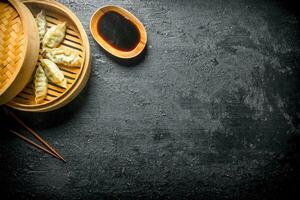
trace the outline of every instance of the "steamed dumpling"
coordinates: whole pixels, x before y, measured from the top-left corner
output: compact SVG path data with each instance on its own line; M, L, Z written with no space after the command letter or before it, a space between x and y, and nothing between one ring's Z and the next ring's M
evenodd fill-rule
M45 72L48 79L53 83L64 88L67 88L67 81L64 76L62 72L55 63L48 59L41 59L41 64Z
M66 22L59 24L54 26L49 29L48 30L45 35L42 42L44 48L45 47L54 48L58 46L63 40L65 36L66 28Z
M43 53L44 56L57 64L61 64L67 66L73 67L77 66L81 66L82 60L82 59L77 52L71 50L65 47L61 46L62 47L52 49L46 48Z
M42 41L47 29L47 24L45 15L43 10L37 15L36 20L36 21L39 33L40 41Z
M36 70L34 78L34 85L35 97L35 101L37 104L43 102L43 101L47 95L48 85L48 81L45 73L42 67L41 68L40 64Z

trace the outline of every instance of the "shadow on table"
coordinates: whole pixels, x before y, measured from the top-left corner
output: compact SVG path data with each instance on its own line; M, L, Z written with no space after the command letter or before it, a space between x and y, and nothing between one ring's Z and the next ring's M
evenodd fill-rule
M88 81L85 87L81 92L75 99L65 106L56 110L48 112L36 113L27 112L23 112L15 110L8 108L12 111L18 116L27 124L31 127L35 129L35 128L42 129L46 128L57 127L61 125L62 124L69 122L75 115L80 113L80 112L86 104L86 102L90 94L90 81Z
M148 45L146 45L144 49L137 57L130 59L122 59L114 56L109 53L105 50L99 45L97 45L98 49L102 51L106 56L119 65L127 67L134 67L138 65L144 61L147 55L148 49Z

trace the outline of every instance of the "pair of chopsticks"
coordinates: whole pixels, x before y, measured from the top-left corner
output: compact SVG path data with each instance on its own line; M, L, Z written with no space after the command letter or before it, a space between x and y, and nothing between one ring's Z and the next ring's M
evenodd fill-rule
M64 162L66 162L62 156L52 147L42 138L40 137L38 133L37 133L29 127L19 118L12 112L5 108L4 108L6 112L7 113L12 117L21 125L26 129L39 141L44 145L46 146L44 147L42 146L25 137L25 136L13 130L9 129L7 130L13 134L24 140L26 142L38 148L43 151ZM46 147L48 148L45 148Z

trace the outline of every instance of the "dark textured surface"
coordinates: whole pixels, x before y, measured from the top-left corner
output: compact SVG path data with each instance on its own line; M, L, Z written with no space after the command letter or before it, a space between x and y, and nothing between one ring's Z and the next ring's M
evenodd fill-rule
M90 80L85 90L70 104L64 108L54 112L41 114L17 113L63 154L68 163L65 164L35 149L2 130L0 141L0 182L3 186L1 196L10 199L16 196L21 199L130 199L137 197L144 199L288 199L293 199L292 194L299 195L300 170L299 153L300 138L299 133L300 104L299 77L299 19L289 1L254 1L240 0L224 1L220 0L168 1L151 0L137 1L61 0L77 14L87 31L93 52L93 68ZM124 7L133 12L145 24L149 39L148 47L143 58L136 64L123 64L113 59L103 52L93 40L88 29L89 18L96 9L106 4L116 4Z

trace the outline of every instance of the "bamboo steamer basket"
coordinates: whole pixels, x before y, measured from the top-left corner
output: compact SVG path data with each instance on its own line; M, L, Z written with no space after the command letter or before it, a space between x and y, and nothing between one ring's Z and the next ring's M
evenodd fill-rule
M20 93L31 78L33 72L38 59L39 49L39 37L37 27L33 17L27 7L17 0L11 0L8 2L0 2L0 105L12 100L18 93Z
M71 49L79 53L83 60L81 67L76 67L58 66L67 80L68 89L65 89L48 82L48 93L43 103L37 104L35 101L34 88L32 81L24 85L24 89L15 96L12 100L6 104L14 109L31 112L45 112L57 109L67 104L75 98L85 86L90 74L91 68L90 66L91 62L91 55L89 42L85 31L79 20L72 11L71 11L63 5L53 0L22 0L22 3L31 11L31 15L36 16L41 10L45 11L48 29L49 28L62 22L67 22L67 27L66 36L61 45ZM38 64L36 61L35 66Z

